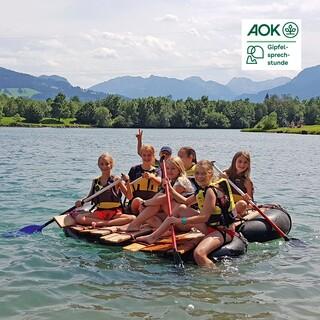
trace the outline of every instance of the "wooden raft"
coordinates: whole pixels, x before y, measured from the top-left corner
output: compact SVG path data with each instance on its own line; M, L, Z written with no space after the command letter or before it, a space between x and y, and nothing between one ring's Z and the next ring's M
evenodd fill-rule
M69 229L74 234L80 238L83 238L88 240L93 239L103 244L110 245L122 245L124 250L134 252L141 251L146 252L161 253L170 252L172 249L172 240L171 236L161 238L154 244L149 245L141 243L135 242L135 239L140 236L152 233L152 229L148 227L137 231L128 233L124 232L117 232L118 227L107 227L95 228L88 226L77 225L74 219L69 214L54 217L55 220L60 227ZM189 231L191 232L176 235L177 245L179 254L183 254L195 248L199 241L199 240L205 236L199 232Z

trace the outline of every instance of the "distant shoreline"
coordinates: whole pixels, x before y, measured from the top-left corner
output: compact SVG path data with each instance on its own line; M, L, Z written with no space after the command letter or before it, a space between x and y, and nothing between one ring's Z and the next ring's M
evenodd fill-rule
M307 125L293 128L289 127L280 127L275 129L265 130L260 129L256 128L249 128L241 129L241 132L258 132L277 133L295 134L314 135L320 135L320 125Z
M242 132L280 133L291 134L316 135L320 135L320 125L306 125L299 128L295 128L283 127L275 129L265 130L254 128L238 129ZM101 129L122 129L120 128L112 128L114 127L106 128L101 128L94 126L79 124L46 124L29 123L5 124L0 123L0 127L23 128L66 128L70 129L77 128L86 129L90 128ZM204 129L208 130L208 128L156 128L142 127L142 129ZM138 129L135 127L122 127L128 129ZM217 129L218 130L237 130L235 129Z

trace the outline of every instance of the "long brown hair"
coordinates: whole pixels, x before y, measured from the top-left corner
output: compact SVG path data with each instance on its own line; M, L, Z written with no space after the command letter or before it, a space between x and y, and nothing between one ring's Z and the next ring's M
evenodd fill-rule
M234 156L232 160L231 166L226 170L225 171L225 172L231 180L232 179L236 177L237 177L236 162L239 157L242 156L248 161L248 166L247 170L242 173L243 176L247 178L250 178L251 166L251 158L249 152L245 151L238 151Z

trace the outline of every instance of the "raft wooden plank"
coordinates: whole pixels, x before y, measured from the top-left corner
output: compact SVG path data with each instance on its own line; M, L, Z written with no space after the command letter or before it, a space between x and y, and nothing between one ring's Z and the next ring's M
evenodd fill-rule
M95 235L95 236L99 235L101 236L110 234L116 231L117 229L117 227L108 227L92 228L91 226L87 226L81 233L85 235Z
M176 236L176 240L177 242L189 240L201 238L205 236L205 235L200 232L187 232L189 233L177 234ZM159 243L163 243L161 244L168 243L172 243L172 238L171 236L169 237L163 238L156 242Z
M172 249L172 237L167 237L162 239L161 239L154 244L149 245L137 242L131 244L122 248L125 250L134 252L141 251L147 251L154 252L161 251L159 252L166 251ZM182 254L192 249L196 246L197 242L191 240L203 238L205 235L200 232L187 232L189 233L179 234L175 237L178 243L178 251Z
M77 232L83 231L85 227L81 225L73 225L75 226L70 226L70 230L71 229L75 231L79 231Z
M71 214L63 214L65 215L54 216L54 219L61 229L62 228L70 226L76 225L76 221L69 215Z
M143 248L141 248L141 251L148 252L160 252L167 251L173 248L171 243L166 243L168 244L156 244L148 245Z
M168 244L155 244L146 246L141 248L140 251L147 252L166 252L170 253L171 250L172 252L173 247L171 243L166 243ZM190 240L188 240L184 242L177 245L178 253L183 254L184 254L189 251L194 249L196 246L198 242Z
M94 236L105 236L111 234L113 232L112 229L108 228L101 228L97 229L94 229L88 230L88 234Z
M114 233L106 236L100 237L100 241L102 242L119 244L133 239L139 236L145 235L151 233L152 231L152 229L148 229L145 229L130 233Z
M136 243L131 243L131 244L124 247L123 248L123 249L128 251L135 252L139 251L144 248L146 247L146 245L141 243L138 243L134 242Z

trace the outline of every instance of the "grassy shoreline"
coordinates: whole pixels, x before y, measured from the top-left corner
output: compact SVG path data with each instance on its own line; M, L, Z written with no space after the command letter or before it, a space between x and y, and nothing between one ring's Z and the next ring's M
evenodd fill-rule
M0 127L21 127L42 128L46 127L57 128L95 128L95 126L74 123L75 118L60 119L62 120L55 119L51 119L53 123L30 123L24 122L24 118L17 119L14 117L2 117L0 120ZM257 128L249 128L241 129L241 132L264 132L277 133L300 134L315 134L320 135L320 125L306 125L299 128L280 127L276 129L264 130Z
M4 117L0 118L0 127L23 127L40 128L44 127L61 128L92 128L93 126L81 124L79 124L72 122L76 119L71 118L61 119L62 120L56 119L51 119L52 123L31 123L25 122L23 118L16 119L15 117Z
M263 130L258 128L249 128L243 129L240 131L245 132L262 132L279 133L298 134L316 134L316 135L320 134L320 125L305 125L298 128L281 127L279 128L267 130Z

